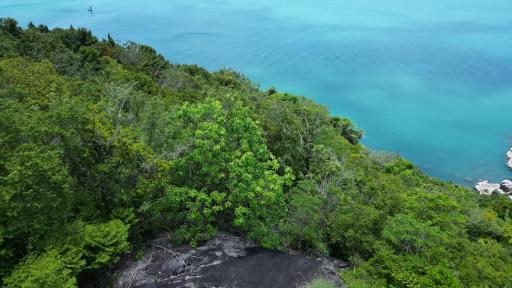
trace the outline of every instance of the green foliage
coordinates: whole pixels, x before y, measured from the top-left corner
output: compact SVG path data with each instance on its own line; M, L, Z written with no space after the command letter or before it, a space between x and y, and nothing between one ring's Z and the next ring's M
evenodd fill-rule
M354 287L463 287L447 261L440 260L438 263L430 263L428 256L424 254L424 257L411 255L398 255L388 248L385 247L378 250L374 257L355 270L349 277L344 279L351 285L354 277L356 279ZM359 279L364 280L367 283L362 284Z
M352 144L357 144L362 137L363 135L363 131L355 128L352 122L348 119L335 116L336 117L331 117L330 122L331 126L332 125L335 130L339 131L339 134L349 141Z
M173 227L178 229L175 236L176 240L180 241L189 240L194 246L199 241L208 239L216 229L215 224L215 219L224 209L222 203L225 195L215 192L209 194L205 191L198 191L193 189L170 186L166 190L163 196L157 199L149 205L142 208L150 215L153 225L158 225L156 229L163 229L166 227Z
M272 223L277 223L284 210L284 201L282 193L282 186L287 177L281 177L274 172L278 166L267 150L259 129L255 122L249 118L247 109L243 107L241 102L234 97L229 96L223 99L224 103L209 98L200 104L185 104L172 114L165 114L147 129L147 137L158 152L173 161L174 174L172 181L175 185L189 187L189 190L181 191L172 188L166 191L164 206L179 207L185 211L172 211L173 214L187 213L185 222L186 227L199 232L203 226L207 235L214 231L217 224L228 223L248 233L249 236L271 246L277 244L275 236L271 231ZM156 138L150 129L158 130L163 136ZM163 202L157 201L156 206L162 206ZM267 207L277 207L268 211Z
M29 144L26 144L18 147L2 165L6 175L0 177L0 256L2 272L9 269L3 265L10 265L19 250L24 251L27 245L37 245L42 240L56 231L67 221L70 210L71 193L70 189L71 179L60 159L60 152Z
M307 99L286 94L273 94L263 98L256 108L258 113L257 118L260 121L271 152L279 159L281 163L292 168L297 176L303 176L309 173L310 163L313 156L313 148L319 137L328 125L328 114L325 108Z
M287 240L292 246L304 251L311 252L327 253L327 248L325 242L325 237L323 234L324 216L322 213L322 201L318 196L312 195L306 192L300 190L293 192L290 202L289 214L287 215L286 220L281 229L288 239ZM305 184L300 185L304 186Z
M509 247L502 245L496 241L491 239L480 239L476 241L461 240L455 243L458 246L454 247L460 256L453 259L458 268L459 277L464 287L511 287L512 279L512 265L510 265L512 258ZM463 253L458 251L464 251Z
M125 64L131 69L137 71L141 71L151 75L152 76L158 78L166 68L170 65L166 59L162 56L157 54L155 50L149 46L141 45L134 43L130 42L122 49L116 49L117 57L121 63Z
M382 238L399 254L420 254L426 250L438 247L442 247L444 243L446 243L448 239L443 235L438 227L429 225L428 222L421 222L409 215L403 214L397 214L387 221L382 233Z
M6 288L52 288L56 287L69 288L77 287L77 280L75 276L75 272L67 267L66 262L55 250L51 250L39 256L30 255L14 269L11 275L4 280L4 284Z
M379 238L381 227L385 219L383 213L370 206L357 203L347 202L337 208L329 222L330 226L329 231L329 240L332 246L344 256L354 256L367 258L371 256L373 245Z
M14 19L0 19L0 276L6 287L54 287L97 286L93 282L135 243L140 243L155 233L168 232L178 240L196 244L220 230L242 233L266 247L280 248L284 245L313 254L327 254L351 260L355 267L341 276L352 287L510 287L512 271L512 201L502 196L482 197L465 188L428 177L411 163L395 154L373 152L358 144L363 134L347 119L329 115L326 108L303 97L279 93L275 88L263 91L241 74L227 69L211 72L195 65L172 65L151 47L132 43L118 46L109 34L108 40L99 40L86 29L52 29L31 23L27 29L20 28Z
M337 287L335 284L330 281L323 278L317 278L312 281L306 284L305 288L333 288Z
M22 31L22 30L18 25L17 21L11 18L0 18L0 29L5 32L10 34L13 36L18 36Z
M117 262L119 255L127 251L129 246L127 240L129 226L117 219L106 223L91 225L86 225L84 231L84 245L85 257L89 259L88 263L88 267L93 268L99 268Z
M395 174L397 175L405 172L406 171L414 169L414 165L410 162L406 160L399 158L397 159L396 159L392 162L385 165L385 171L388 173Z

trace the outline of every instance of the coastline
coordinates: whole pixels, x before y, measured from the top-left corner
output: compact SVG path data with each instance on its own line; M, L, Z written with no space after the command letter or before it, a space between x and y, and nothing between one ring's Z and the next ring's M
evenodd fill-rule
M492 183L487 180L483 180L478 182L475 186L475 190L479 192L482 195L490 196L494 193L505 195L512 201L512 178L510 179L506 179L502 181L498 184L499 183ZM505 154L506 160L505 164L508 168L512 169L512 146Z

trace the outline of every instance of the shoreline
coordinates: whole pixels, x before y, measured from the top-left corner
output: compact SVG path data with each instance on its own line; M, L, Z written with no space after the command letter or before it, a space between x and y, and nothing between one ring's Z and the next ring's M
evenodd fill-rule
M490 196L494 193L505 195L512 201L512 178L501 181L499 184L489 182L488 180L484 180L477 182L474 188L478 192L482 195ZM505 154L506 159L507 159L505 164L508 168L512 169L512 146Z
M507 151L506 156L506 157L508 160L506 164L507 167L511 169L512 169L512 148L511 148Z

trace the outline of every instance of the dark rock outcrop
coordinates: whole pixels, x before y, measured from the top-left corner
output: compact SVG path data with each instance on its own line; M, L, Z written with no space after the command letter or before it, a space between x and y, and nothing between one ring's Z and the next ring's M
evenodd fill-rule
M512 193L512 181L510 180L503 180L500 185L500 189L504 192L508 194L508 193Z
M138 261L128 260L122 269L117 272L118 277L113 287L133 287L146 288L169 287L242 287L246 288L257 287L303 287L305 283L317 277L323 277L332 281L339 286L344 287L335 273L340 269L348 267L347 263L329 257L310 258L300 254L287 253L259 248L252 243L241 238L221 233L202 246L195 248L184 246L176 247L170 244L166 237L161 237L147 244L144 257Z

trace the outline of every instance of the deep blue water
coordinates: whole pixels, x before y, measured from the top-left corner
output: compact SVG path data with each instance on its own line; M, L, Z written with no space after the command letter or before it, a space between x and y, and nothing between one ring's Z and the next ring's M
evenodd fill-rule
M396 151L413 161L428 174L468 185L482 177L496 181L511 177L512 173L505 167L504 153L512 144L512 0L435 0L427 1L393 0L293 0L97 0L0 0L0 17L16 17L23 26L31 20L51 26L85 26L103 38L110 32L116 40L130 40L151 45L174 63L195 63L211 69L230 67L242 72L265 88L276 86L279 90L304 95L328 106L332 113L349 117L367 133L363 143L373 149ZM86 11L91 4L94 10L93 15Z

